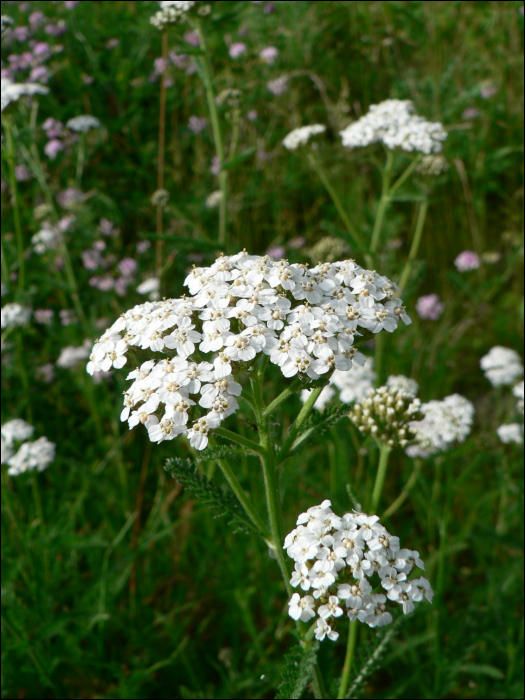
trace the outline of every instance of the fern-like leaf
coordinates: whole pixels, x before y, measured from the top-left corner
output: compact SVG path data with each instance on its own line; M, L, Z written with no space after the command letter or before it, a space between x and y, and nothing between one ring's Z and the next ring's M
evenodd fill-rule
M321 412L314 412L305 423L303 430L297 438L290 452L291 455L300 447L302 448L313 439L318 437L348 414L348 406L343 405L331 407Z
M224 516L230 518L230 524L234 526L236 531L242 531L249 534L258 532L247 518L231 492L227 491L205 476L200 474L194 463L189 459L172 458L167 460L164 469L198 499L210 506L216 511L217 517Z
M214 460L222 459L233 456L242 455L251 456L252 453L242 449L237 449L224 445L219 445L215 446L210 446L193 457L194 461L198 463Z
M315 641L304 651L300 644L295 647L285 656L282 668L281 677L281 682L277 690L276 700L288 698L297 699L301 698L305 688L312 678L317 657L319 642Z

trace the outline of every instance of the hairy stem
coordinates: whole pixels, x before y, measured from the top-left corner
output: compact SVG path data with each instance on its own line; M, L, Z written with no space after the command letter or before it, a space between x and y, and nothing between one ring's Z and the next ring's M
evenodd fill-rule
M363 250L364 246L360 236L356 230L343 206L326 173L313 153L309 152L307 154L308 160L316 172L331 198L334 205L349 234L359 250Z
M273 544L271 536L266 525L243 490L233 470L226 460L220 459L217 462L226 480L250 519L266 541Z
M399 283L399 287L403 290L409 278L414 260L416 259L422 238L423 231L429 204L427 198L420 204L414 236L409 254L402 274Z
M167 65L168 43L168 32L164 28L162 38L162 72L160 86L159 123L159 139L157 169L157 191L164 189L164 170L165 148L166 120L166 79ZM156 206L156 276L159 281L159 287L161 287L163 242L162 238L163 220L163 212L164 202L159 199Z
M342 676L337 696L338 699L345 698L348 686L356 645L358 629L358 621L356 620L350 621L348 640Z
M213 86L212 73L209 57L209 52L207 42L199 22L196 26L200 41L200 45L203 53L202 58L200 62L203 80L206 92L208 107L212 126L212 130L216 152L219 163L221 169L219 173L219 183L221 194L221 198L219 212L219 235L218 240L219 244L226 244L227 210L227 195L228 173L222 169L225 163L224 154L224 148L222 135Z
M369 514L375 514L380 501L385 479L390 454L393 449L381 442L380 447L380 453L378 467L370 507Z
M289 387L288 387L273 401L263 410L262 415L265 417L269 416L278 406L290 396L300 390L302 384L299 378L296 378Z
M20 291L24 290L25 272L24 248L23 236L21 227L17 185L15 173L15 153L13 135L10 119L4 116L2 120L5 129L7 145L6 154L9 170L9 175L11 194L11 198L17 244L18 264L18 286Z

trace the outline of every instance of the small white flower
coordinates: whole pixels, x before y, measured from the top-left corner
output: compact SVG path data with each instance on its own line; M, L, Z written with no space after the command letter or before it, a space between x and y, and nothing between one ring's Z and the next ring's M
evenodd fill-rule
M340 617L343 613L342 607L339 607L339 598L336 596L330 596L327 603L319 607L318 612L319 616L325 620L331 617Z
M100 128L101 124L99 120L95 117L91 115L80 115L71 119L66 122L66 127L73 131L78 132L85 133L92 129Z
M283 143L284 147L289 150L295 150L300 146L306 145L312 136L326 132L326 126L318 124L307 126L296 129L291 132L284 138Z
M301 598L299 594L295 592L289 602L289 615L294 619L306 622L316 615L313 608L314 602L314 598L308 595Z
M500 386L513 384L524 372L523 364L518 353L511 349L500 346L496 346L491 349L489 353L482 358L480 362L481 369L484 371L486 378L490 381L493 386Z
M511 424L504 424L499 427L496 432L501 441L505 444L515 443L519 445L523 444L524 438L524 428L522 424L515 423Z
M320 641L323 641L327 636L329 640L336 641L340 635L335 631L334 631L328 623L323 618L319 618L315 630L315 638Z

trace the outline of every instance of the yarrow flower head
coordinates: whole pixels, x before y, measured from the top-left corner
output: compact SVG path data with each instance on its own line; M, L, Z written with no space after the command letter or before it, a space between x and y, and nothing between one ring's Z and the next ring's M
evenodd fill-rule
M423 419L410 424L410 428L415 434L415 443L406 449L406 453L411 457L419 457L426 458L430 456L447 450L456 442L463 443L471 431L475 410L473 404L466 398L458 394L453 394L440 401L436 400L421 404L421 411L424 415Z
M364 147L382 141L386 147L390 149L400 148L408 152L417 151L427 155L440 152L447 135L441 123L437 122L430 122L415 113L414 107L411 101L390 99L371 106L367 114L341 132L343 146L351 148Z
M15 454L15 442L25 441L32 437L34 431L34 427L22 419L14 419L4 424L1 428L1 463L9 465L8 475L16 476L24 472L34 470L43 471L55 457L55 444L49 441L46 437L42 437L33 442L24 442Z
M78 132L85 133L92 129L100 128L101 122L95 117L91 115L80 115L69 120L66 124L67 128L73 131Z
M480 364L481 368L484 372L485 376L493 386L501 386L513 384L519 377L523 375L524 369L521 359L518 353L512 349L500 346L495 346L481 359Z
M349 416L361 433L372 436L390 447L400 446L405 447L416 437L410 426L412 422L420 420L423 416L421 412L421 402L414 394L396 387L383 386L376 390L372 390L367 398L353 406Z
M3 111L10 103L18 101L23 96L27 96L44 95L49 93L49 88L48 88L37 83L15 83L6 77L1 77L1 111Z
M326 126L319 124L307 126L295 129L284 138L283 143L284 147L289 150L295 150L300 146L306 145L312 136L326 132Z
M162 0L159 4L161 9L149 20L151 24L160 30L162 30L166 24L178 22L197 2L190 0Z
M396 285L376 272L363 269L352 260L322 264L310 269L305 265L243 253L220 257L209 267L194 268L184 281L191 295L176 299L165 299L138 305L121 316L94 345L87 368L89 373L124 367L130 354L137 364L127 378L134 381L126 392L121 417L132 428L140 422L145 425L152 440L158 442L184 434L197 449L205 449L209 432L237 410L241 386L235 379L239 373L250 368L257 356L267 355L286 378L299 377L306 383L331 376L335 369L344 372L366 361L353 344L383 330L393 332L401 321L410 323Z
M339 635L335 628L338 618L346 614L351 621L358 620L372 628L385 626L393 622L395 609L401 606L404 614L411 613L424 597L432 603L433 592L428 580L423 577L410 577L415 568L424 569L424 564L417 551L402 549L399 538L391 535L379 522L379 516L355 512L340 517L333 513L330 500L325 500L319 505L310 508L297 518L297 527L287 535L283 547L296 564L290 583L295 588L300 587L307 595L294 593L289 603L289 615L294 619L307 622L317 617L315 636L320 642L327 637L335 642Z
M15 302L16 303L10 303L1 308L1 328L14 327L25 325L30 321L32 310L28 307L23 306Z
M520 445L523 444L524 432L523 424L515 423L510 424L504 424L499 427L496 432L501 441L505 444L515 443Z

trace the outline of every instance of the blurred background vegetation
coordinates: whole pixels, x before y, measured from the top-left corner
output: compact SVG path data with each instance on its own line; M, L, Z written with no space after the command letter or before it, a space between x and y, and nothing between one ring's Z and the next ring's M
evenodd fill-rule
M239 89L238 114L223 106L227 145L238 129L236 152L246 155L231 168L227 252L244 248L257 255L282 245L291 261L318 262L309 252L322 239L336 238L345 258L356 254L324 189L301 155L282 149L282 138L295 127L320 121L329 127L317 155L329 173L354 225L366 236L371 234L381 183L372 159L377 150L343 150L337 132L384 98L412 99L419 114L445 124L450 134L443 151L451 167L434 182L423 242L405 299L415 323L386 343L384 375L402 373L419 381L422 401L460 392L477 405L476 427L466 444L426 463L408 499L387 526L427 560L427 575L437 591L435 603L407 620L362 691L364 697L523 698L522 456L518 448L501 444L494 430L512 411L513 397L491 388L479 368L479 358L497 343L523 352L523 6L521 2L358 2L318 2L215 2L206 28L218 92ZM45 473L10 479L2 470L2 698L237 698L274 697L282 654L293 644L286 597L277 567L258 538L237 533L184 492L162 469L167 456L185 456L187 442L151 445L144 430L129 431L118 420L124 382L120 372L94 386L83 368L57 369L51 384L39 380L38 367L56 361L62 347L81 345L86 335L79 324L61 325L56 319L51 327L32 326L22 331L29 392L24 390L16 353L7 345L2 354L2 420L29 416L40 434L57 443L57 458ZM123 297L91 287L81 256L98 237L98 223L103 216L121 230L108 244L116 258L137 257L141 281L154 270L156 168L159 124L159 76L153 65L161 52L161 34L148 23L157 2L81 2L73 10L54 2L1 3L19 27L35 9L67 25L64 34L40 39L64 47L50 59L50 94L39 99L38 126L49 116L64 122L80 113L94 114L104 127L88 135L86 167L70 250L93 337L142 297L132 291ZM189 265L216 257L217 210L206 207L207 196L219 187L211 166L214 153L210 124L197 135L189 128L190 116L207 117L205 92L197 75L191 73L191 46L183 39L184 27L169 29L169 50L188 56L183 70L170 63L167 97L166 190L163 294L178 297ZM300 511L328 497L340 513L352 508L345 484L364 494L371 487L376 456L370 444L358 451L346 419L298 458L289 459L282 477L288 531ZM378 264L380 272L397 279L410 246L422 180L390 207ZM25 304L63 310L67 290L50 256L28 258ZM38 209L45 201L39 183L34 178L18 183L26 243L39 230ZM53 197L76 184L74 150L45 160L45 177ZM2 159L2 237L7 261L17 257L6 162ZM30 112L21 102L13 113L18 149L34 142L41 154L46 140L41 128L30 129ZM414 465L401 453L393 455L386 491L394 501L411 474ZM500 258L468 276L458 275L452 261L465 248ZM435 324L416 318L416 297L435 292L443 299L447 311ZM323 644L319 658L326 678L338 677L344 659L344 646ZM235 466L245 488L256 494L262 481L256 459L244 458ZM2 67L25 45L2 41ZM299 404L287 403L275 432L277 439ZM258 59L260 51L270 45L280 51L272 66ZM229 44L244 41L248 50L236 60L228 55ZM274 95L267 83L286 76L286 91ZM136 245L145 240L154 244L138 257ZM361 636L363 648L375 633L369 629ZM220 481L213 462L202 467ZM247 416L241 427L247 436L253 428Z

